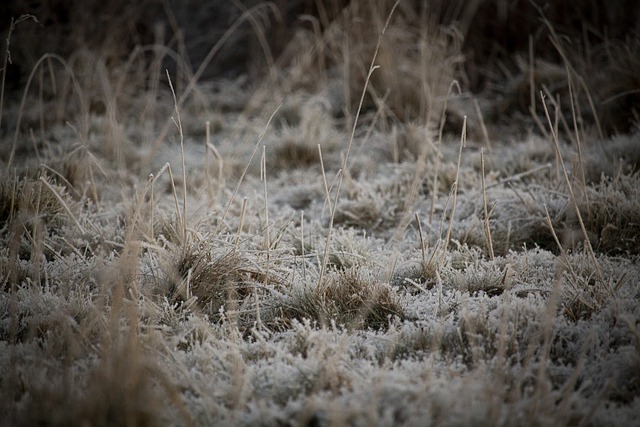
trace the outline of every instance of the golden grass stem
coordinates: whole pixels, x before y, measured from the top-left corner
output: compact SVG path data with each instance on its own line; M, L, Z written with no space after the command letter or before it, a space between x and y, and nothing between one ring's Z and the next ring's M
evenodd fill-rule
M216 233L220 231L225 219L232 204L247 173L251 163L257 151L259 146L260 146L268 128L274 117L283 104L280 104L273 112L269 118L256 143L252 152L238 181L230 199L227 204L220 219L218 227L216 229Z
M213 200L213 189L211 184L211 180L209 166L209 146L211 145L210 140L210 122L208 119L205 123L205 177L207 192L210 200Z
M239 222L236 234L236 237L234 245L234 253L237 253L240 241L241 241L241 236L244 225L244 221L245 219L248 200L246 197L243 200Z
M306 284L307 275L306 274L306 268L305 249L304 228L304 210L301 210L300 215L301 240L301 252L302 260L303 278Z
M487 246L489 253L490 259L494 261L494 252L489 223L489 214L487 204L487 198L485 178L485 169L484 154L484 150L482 147L480 152L481 162L481 178L483 197L484 224L484 229L487 242Z
M265 220L265 224L264 228L265 232L266 260L266 273L264 276L265 286L268 286L270 271L270 256L271 238L270 233L269 210L266 159L266 146L262 144L262 153L260 165L260 177L263 182L264 200ZM260 302L258 290L258 286L254 286L253 290L255 301L256 324L259 330L265 329L261 318Z
M490 152L492 149L491 141L490 139L488 130L481 110L478 101L474 96L473 102L475 111L479 121L484 141L487 148Z
M415 212L415 217L419 233L420 245L421 253L423 264L426 263L425 244L423 232L418 212Z
M445 242L442 255L443 261L447 251L451 236L452 229L455 216L456 205L457 197L457 192L459 184L459 178L461 163L462 151L465 146L466 148L466 134L467 118L468 117L464 116L463 121L463 125L461 133L460 144L457 162L456 171L456 178L453 184L451 189L452 199L452 205L450 214L449 223L446 234L445 238Z
M323 185L325 193L326 202L329 208L329 212L332 213L333 211L333 206L331 202L330 195L330 191L327 180L321 146L319 143L317 146L318 148L320 164L323 181Z
M455 86L458 90L458 94L462 93L461 87L455 79L449 86L445 99L441 115L438 133L438 139L436 145L439 151L442 144L443 133L446 120L446 113L449 99ZM439 172L441 161L441 151L436 155L435 170L432 185L432 190L431 207L429 217L429 224L432 224L433 219L435 212L436 200L439 193L438 188Z
M214 144L208 142L206 146L207 151L211 151L214 155L218 163L217 183L215 191L213 194L213 198L212 203L219 193L220 194L225 184L224 173L224 160L221 154ZM208 180L212 179L209 176Z
M183 218L179 207L179 203L175 183L175 181L170 164L170 163L166 162L167 168L169 174L173 197L177 216L178 217L178 221L180 225L184 224L185 219ZM186 236L181 236L184 237Z
M154 234L154 213L155 209L154 190L154 186L155 178L152 172L148 178L148 185L150 188L150 222L149 227L150 231L150 238L151 242L155 241Z
M178 102L168 69L166 71L167 79L173 96L176 118L174 122L179 132L181 155L183 186L183 211L181 225L183 239L187 237L187 191L186 168L184 149L184 137Z
M263 182L264 199L265 221L265 241L267 260L266 262L267 266L267 273L266 278L268 276L270 257L271 238L270 233L269 210L268 188L267 181L266 156L266 146L263 145L262 149L261 168L261 179Z
M380 67L375 64L384 34L398 5L401 0L396 0L389 13L379 36L372 58L365 81L354 120L346 152L343 159L342 166L338 180L334 205L330 217L327 237L318 284L321 284L324 278L328 261L328 253L331 241L335 210L339 197L344 176L347 172L349 157L355 136L355 134L365 97L371 77L374 71Z
M580 181L588 217L591 218L591 211L586 185L586 180L584 168L584 160L582 152L582 145L580 135L578 128L578 121L576 113L575 104L576 99L573 90L573 83L571 78L571 74L568 67L566 67L570 100L573 124L578 155L578 164L580 175Z
M580 212L570 179L563 160L560 150L557 132L552 129L552 124L546 104L544 96L541 92L542 101L545 114L553 136L553 141L555 149L563 174L578 221L584 238L584 242L597 274L598 278L602 284L607 284L610 295L613 295L613 291L611 288L609 283L605 281L594 252Z

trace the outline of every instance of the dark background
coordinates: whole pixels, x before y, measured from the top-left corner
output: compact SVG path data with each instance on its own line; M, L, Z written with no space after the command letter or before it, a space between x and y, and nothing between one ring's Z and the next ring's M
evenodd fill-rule
M182 39L192 65L196 67L211 47L240 16L243 9L265 4L260 21L273 54L277 57L297 28L311 26L308 20L297 19L302 15L317 17L320 26L326 27L350 2L345 0L278 0L269 3L256 0L221 1L191 0L144 0L140 1L112 0L37 0L0 2L0 28L5 38L11 17L16 18L23 14L33 14L42 25L22 24L15 29L11 45L13 62L17 67L28 68L44 53L55 52L65 56L80 48L94 49L113 56L126 56L135 45L155 43L158 24L164 25L165 43L176 45L178 37ZM468 61L480 65L492 64L497 58L505 59L519 51L527 51L530 35L535 43L536 55L553 57L555 53L548 41L548 30L541 19L548 19L557 32L581 43L587 39L592 43L624 39L637 33L640 22L640 9L636 0L595 0L578 2L569 0L533 1L529 0L423 1L403 0L399 11L413 9L418 16L421 9L426 8L436 13L442 25L456 23L465 37L464 50ZM260 69L264 56L256 53L260 48L251 22L244 22L212 62L207 76L232 75Z
M12 17L16 19L23 14L33 14L40 22L26 21L14 28L10 46L12 65L7 68L6 88L8 93L21 88L35 63L43 54L53 52L66 58L81 50L87 49L104 57L108 66L124 62L135 47L159 43L177 51L193 70L197 69L211 48L247 9L260 9L237 27L208 65L201 79L247 75L254 80L267 73L265 47L261 42L261 34L271 55L276 61L298 29L313 31L312 21L323 31L344 14L343 10L357 0L277 0L270 2L255 0L136 0L25 0L0 2L0 29L5 41ZM575 55L597 69L609 67L623 77L611 77L612 90L601 98L614 97L617 103L605 114L614 115L635 108L640 102L640 79L633 67L640 67L638 34L640 26L640 9L636 0L453 0L416 1L403 0L396 13L408 25L420 26L426 11L432 20L443 26L454 24L463 38L464 65L466 90L480 92L493 82L503 80L506 73L518 73L517 56L528 58L530 39L536 58L563 64L551 41L549 27L553 28ZM612 46L624 51L628 45L631 51L620 64L611 67ZM384 5L388 11L393 1L361 2L361 8ZM630 130L629 120L625 118L621 124L614 124L612 129ZM616 81L623 81L624 86L615 86Z

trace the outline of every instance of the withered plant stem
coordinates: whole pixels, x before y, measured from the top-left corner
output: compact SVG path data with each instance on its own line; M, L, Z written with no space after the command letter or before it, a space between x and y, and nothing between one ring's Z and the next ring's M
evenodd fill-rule
M490 259L493 260L494 258L494 253L490 227L489 224L489 214L487 204L487 198L485 178L485 169L484 154L484 150L482 147L480 152L481 160L481 177L483 197L484 224L484 229L487 242L487 246L489 253Z
M355 118L353 124L346 152L342 164L341 172L338 181L333 209L330 216L328 233L326 241L318 283L320 285L323 281L327 266L329 249L331 242L332 232L335 214L335 210L339 197L344 176L347 172L349 157L355 136L358 122L371 77L373 73L380 66L374 65L377 57L384 34L398 5L401 0L397 0L389 13L379 36L364 84Z
M219 232L222 226L230 208L233 203L241 185L247 173L251 163L254 158L258 148L262 145L262 141L274 117L279 110L283 106L280 103L277 108L272 113L259 136L257 141L241 175L229 201L227 204L219 221L219 225L216 230L216 235L218 231Z
M570 100L574 132L578 155L578 164L580 175L580 182L588 217L591 218L591 210L586 185L586 180L584 168L584 160L582 152L582 144L578 127L578 122L575 105L575 95L573 89L573 84L570 71L568 67L566 67Z
M422 261L423 261L423 266L426 262L425 245L422 228L418 212L415 212L415 217L419 233L420 245Z
M176 116L174 122L179 132L181 155L183 186L183 211L181 225L180 223L182 236L186 240L187 234L187 191L186 168L184 149L184 137L178 102L168 69L166 70L167 78L173 97Z
M573 187L569 178L560 150L557 131L554 131L544 96L541 92L541 97L546 117L552 133L556 154L558 158L568 190L570 194L570 198L574 208L583 236L585 245L590 258L596 271L599 280L602 285L606 285L610 295L613 295L613 291L609 283L605 281L594 252L585 226L580 211L573 189Z
M466 147L466 135L467 117L464 115L459 150L456 169L456 178L451 188L452 200L452 204L448 226L446 234L442 256L443 257L442 262L444 261L450 240L455 215L457 196L457 194L459 183L461 160L463 148Z
M449 86L445 99L440 119L438 134L438 138L436 145L438 151L436 154L435 171L433 177L432 188L431 207L429 217L429 224L432 224L433 219L436 207L436 201L439 193L438 188L439 172L441 161L441 151L442 141L445 123L446 123L446 113L449 99L454 88L458 88L458 94L462 93L461 87L455 79Z

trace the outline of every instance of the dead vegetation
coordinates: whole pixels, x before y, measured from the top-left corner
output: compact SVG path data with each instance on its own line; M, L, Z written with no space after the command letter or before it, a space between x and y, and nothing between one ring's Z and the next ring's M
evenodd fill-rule
M637 26L622 34L613 26L629 18L585 10L574 16L557 1L539 9L531 2L330 1L209 3L197 17L187 12L194 2L144 2L137 6L88 2L35 3L31 11L0 5L0 16L18 15L5 24L0 121L0 383L0 424L5 425L409 425L631 425L637 419L640 335L638 329L640 223ZM191 32L217 10L220 21L195 40ZM110 24L89 32L88 15ZM576 32L569 24L575 18L590 23ZM638 14L621 0L618 11ZM194 27L181 30L190 17Z

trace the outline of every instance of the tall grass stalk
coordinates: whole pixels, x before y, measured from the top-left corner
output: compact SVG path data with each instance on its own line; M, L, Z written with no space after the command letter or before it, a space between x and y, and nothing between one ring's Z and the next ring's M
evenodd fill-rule
M485 178L485 169L484 154L484 150L485 149L481 148L481 176L483 199L484 228L485 234L487 241L487 248L489 252L490 259L494 261L494 255L493 244L491 236L491 232L489 222L489 213L487 205L487 198Z
M588 217L591 218L591 210L586 185L586 178L584 168L584 159L582 151L582 141L580 136L580 132L578 128L578 121L575 104L577 100L574 94L572 77L568 67L566 67L570 102L572 115L573 127L578 155L578 167L580 176L579 177L582 191L582 195L584 199Z
M346 152L343 159L341 171L338 181L333 209L330 216L327 239L326 240L320 273L318 281L318 285L322 285L327 267L329 250L331 242L336 206L339 198L344 175L347 171L349 164L349 157L355 136L359 118L367 91L369 82L372 75L379 66L375 65L377 57L384 34L398 5L401 0L397 0L393 5L379 36L367 74L354 120Z
M182 238L187 239L187 190L186 167L184 149L184 136L176 94L168 70L166 70L167 79L173 96L175 112L176 112L176 118L171 118L178 129L180 141L180 148L182 169L183 199L183 211L181 225Z
M582 218L576 197L573 190L573 186L569 178L560 149L557 132L557 128L554 130L545 100L544 96L541 92L541 97L546 118L553 137L553 142L558 161L562 169L563 176L569 192L570 194L570 199L575 211L580 227L589 256L591 259L599 280L602 285L606 284L610 295L613 296L613 291L609 283L604 280L604 277L598 263Z
M273 119L278 111L282 107L281 103L272 113L269 118L258 138L258 139L238 181L229 201L226 206L220 219L219 226L217 227L216 234L219 232L227 216L229 210L235 199L240 187L255 156L259 147L261 146L265 135Z
M438 188L439 175L441 163L441 151L442 141L446 119L447 108L448 102L453 92L453 88L457 88L459 94L463 93L459 83L460 82L454 81L450 83L444 103L440 119L438 133L438 137L436 145L439 155L436 156L435 170L433 175L431 205L429 217L429 224L432 224L433 219L436 207L436 200L439 193Z
M444 258L446 254L451 237L451 233L453 225L455 219L455 215L457 196L460 174L461 161L463 148L466 148L467 118L468 117L464 116L462 129L461 133L459 150L456 168L456 177L451 189L452 203L447 231L445 236L442 257L443 257L442 261L444 262Z

